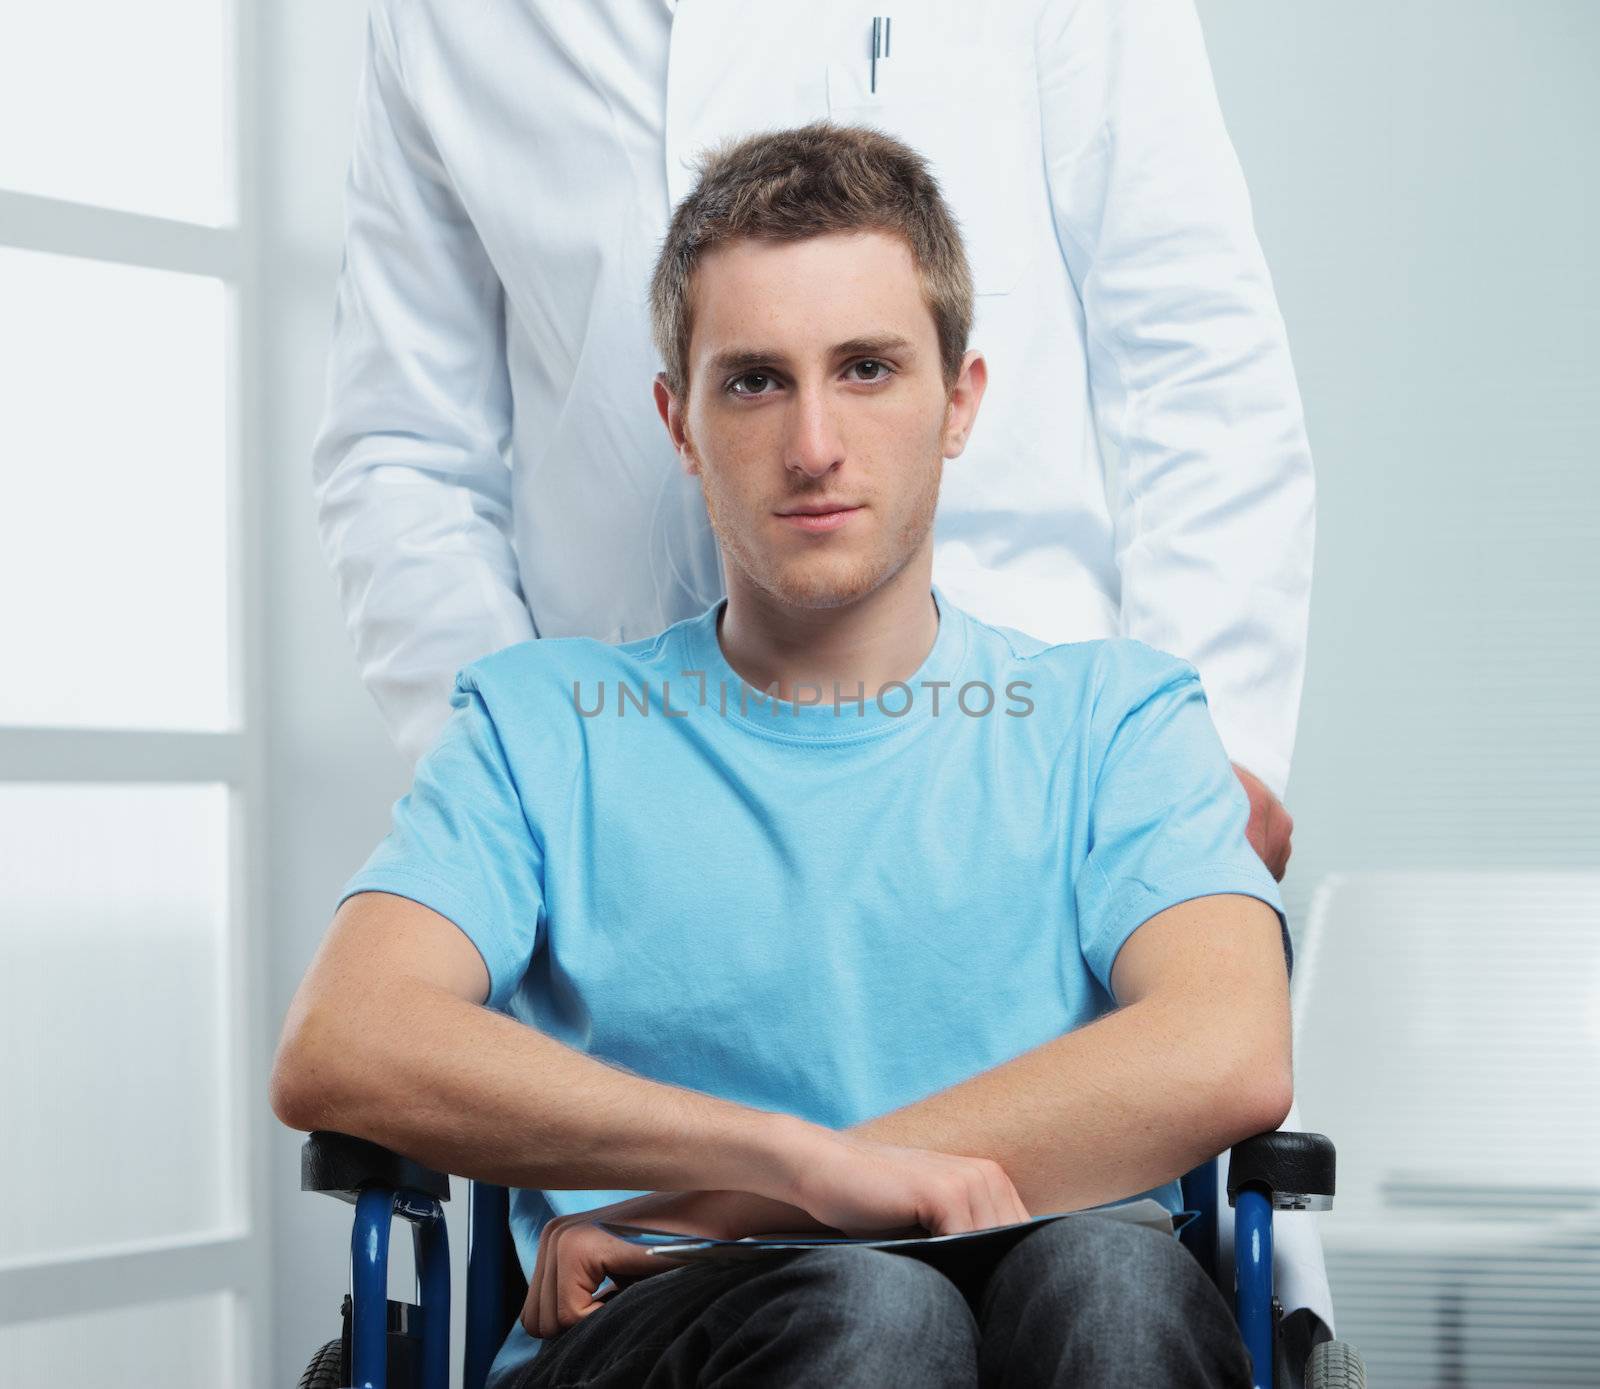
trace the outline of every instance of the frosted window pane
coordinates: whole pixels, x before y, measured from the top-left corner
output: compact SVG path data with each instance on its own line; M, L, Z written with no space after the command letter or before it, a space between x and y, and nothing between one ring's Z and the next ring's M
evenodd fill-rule
M76 1252L101 1245L215 1230L227 1223L225 1078L229 1052L223 1018L229 792L222 786L16 784L0 784L0 1068L0 1189L0 1248L8 1259ZM108 1382L157 1382L122 1376Z
M219 0L141 0L137 5L101 0L54 0L41 4L18 3L0 8L0 143L0 187L211 225L233 220L232 201L225 186L231 164L224 104L231 92L226 41L229 6Z
M227 727L226 404L225 289L218 280L0 248L0 595L0 724L215 729Z
M159 1386L163 1389L214 1389L232 1379L225 1362L232 1321L231 1296L214 1294L0 1327L0 1383L20 1389L29 1386L52 1389L104 1389L108 1386Z

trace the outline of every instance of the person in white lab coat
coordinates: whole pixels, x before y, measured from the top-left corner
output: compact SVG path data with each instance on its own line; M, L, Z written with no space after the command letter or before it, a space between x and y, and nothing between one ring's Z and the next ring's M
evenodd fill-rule
M701 612L726 589L699 485L676 465L643 382L658 369L645 303L650 269L673 208L690 189L697 154L728 136L829 118L896 133L927 157L963 228L977 295L972 338L991 368L986 429L945 476L935 533L934 580L963 608L1052 642L1126 635L1191 661L1201 675L1218 731L1251 801L1250 841L1276 876L1283 876L1293 824L1284 805L1303 677L1314 529L1314 482L1298 387L1241 170L1221 118L1193 0L932 0L881 18L843 0L752 7L729 0L617 0L462 7L435 0L370 0L324 416L312 451L320 533L365 680L403 754L416 761L446 723L455 672L480 656L533 637L580 635L626 642ZM1313 1215L1282 1218L1277 1246L1281 1301L1334 1320Z

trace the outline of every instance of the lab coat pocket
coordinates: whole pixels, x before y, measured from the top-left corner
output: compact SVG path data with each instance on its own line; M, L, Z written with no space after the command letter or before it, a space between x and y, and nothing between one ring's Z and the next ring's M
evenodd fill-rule
M977 295L1004 295L1014 290L1036 253L1038 226L1033 213L1043 191L1043 167L1034 54L1031 44L982 43L964 52L958 65L947 54L899 55L878 61L875 88L865 62L830 61L826 72L829 117L838 123L870 126L898 137L925 157L962 232Z

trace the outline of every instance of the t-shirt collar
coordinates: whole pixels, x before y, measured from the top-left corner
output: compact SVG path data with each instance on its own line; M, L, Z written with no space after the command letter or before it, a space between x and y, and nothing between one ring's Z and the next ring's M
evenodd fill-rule
M839 742L879 736L917 723L932 714L936 698L941 717L956 712L956 685L968 647L965 616L934 583L930 588L939 614L938 632L929 653L917 671L903 682L889 682L876 691L840 682L836 707L832 688L817 691L815 704L780 700L746 683L727 661L716 632L728 599L724 597L684 625L682 650L687 671L704 671L703 687L699 676L687 676L690 707L770 736L808 742Z

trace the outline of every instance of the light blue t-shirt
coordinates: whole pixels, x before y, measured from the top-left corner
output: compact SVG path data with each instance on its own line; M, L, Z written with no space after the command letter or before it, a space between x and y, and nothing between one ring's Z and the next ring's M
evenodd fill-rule
M1278 887L1245 838L1248 803L1217 735L1194 667L1129 638L1052 645L968 615L932 586L941 619L933 649L912 679L860 699L857 685L780 702L745 684L723 656L716 629L725 600L653 637L614 646L588 638L537 639L509 647L461 669L452 696L453 714L393 810L393 827L340 897L375 889L415 899L453 921L480 950L491 980L488 1005L636 1074L841 1129L902 1107L998 1065L1111 1010L1110 973L1120 947L1140 924L1171 905L1209 893L1248 893L1278 910L1287 962L1291 948ZM642 1194L636 1191L513 1191L512 1232L529 1276L544 1221ZM496 1379L540 1347L516 1324L494 1366ZM1176 1213L1182 1200L1176 1180L1148 1193Z

